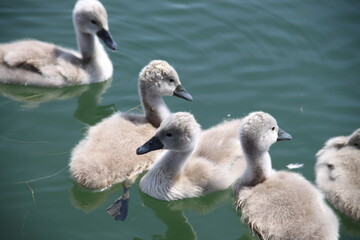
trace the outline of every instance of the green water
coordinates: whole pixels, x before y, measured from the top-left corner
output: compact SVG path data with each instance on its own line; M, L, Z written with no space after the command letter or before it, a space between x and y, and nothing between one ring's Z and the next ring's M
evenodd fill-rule
M152 59L165 59L177 69L183 85L194 96L194 102L189 102L169 97L165 99L172 111L191 111L203 127L207 128L229 117L241 117L252 111L259 110L267 111L277 118L279 125L293 136L293 141L275 144L271 150L274 169L283 169L288 163L303 163L305 167L296 170L313 182L315 154L329 137L347 135L360 126L360 2L339 0L321 1L308 0L248 1L227 0L221 1L139 1L106 1L111 32L119 47L117 52L108 51L115 68L113 79L105 83L62 89L47 89L0 85L0 191L1 239L181 239L253 239L233 208L230 190L199 198L169 203L155 200L141 193L137 185L132 188L128 220L118 223L105 213L106 207L119 196L122 188L119 184L104 192L90 192L76 186L70 178L67 166L71 149L82 138L87 126L93 125L116 110L126 111L138 105L137 78L139 70ZM0 43L23 38L34 38L76 49L71 17L74 1L17 0L0 2ZM338 213L341 222L340 239L360 239L360 226Z

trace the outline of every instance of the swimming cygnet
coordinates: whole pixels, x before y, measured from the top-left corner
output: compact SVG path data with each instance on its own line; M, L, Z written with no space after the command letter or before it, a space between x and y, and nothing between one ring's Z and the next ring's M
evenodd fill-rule
M358 129L349 136L341 136L332 138L327 141L322 149L316 154L317 162L315 169L316 173L316 181L317 185L325 194L330 203L337 209L356 221L360 221L360 129Z
M272 169L271 158L268 151L271 145L277 141L284 140L290 140L292 137L287 133L280 129L275 119L269 114L262 112L252 112L244 119L240 132L240 140L245 158L247 162L247 168L241 176L233 185L233 190L236 199L235 204L237 210L241 210L242 220L249 225L250 229L254 233L261 239L268 240L272 239L281 240L333 240L338 239L338 231L339 227L337 217L326 204L320 191L302 176L296 173L285 171L276 171Z
M237 135L234 131L240 123L240 120L235 120L221 124L202 133L200 126L191 113L179 112L171 115L162 122L154 137L137 149L137 154L141 155L159 149L167 149L168 151L157 160L146 174L140 181L140 187L143 192L157 199L168 201L186 198L198 197L208 193L226 189L237 179L239 171L245 170L244 161L240 155L240 144Z
M99 38L110 48L114 50L118 47L113 40L109 32L107 13L103 5L98 0L79 0L75 5L73 12L73 22L75 29L79 52L68 49L49 43L36 40L25 40L15 41L10 43L0 44L0 81L6 83L50 87L60 87L85 84L96 82L104 81L112 77L113 71L112 63L100 42Z
M164 96L176 96L191 101L192 97L182 86L177 73L174 68L165 61L159 60L153 60L147 66L143 68L139 75L139 93L145 114L116 113L100 122L94 126L90 127L87 134L72 151L70 166L70 171L74 180L86 188L95 189L102 189L110 187L113 184L124 181L124 194L127 194L127 190L139 174L148 169L155 159L156 153L142 156L137 156L135 152L137 147L153 135L163 119L172 114L161 97Z

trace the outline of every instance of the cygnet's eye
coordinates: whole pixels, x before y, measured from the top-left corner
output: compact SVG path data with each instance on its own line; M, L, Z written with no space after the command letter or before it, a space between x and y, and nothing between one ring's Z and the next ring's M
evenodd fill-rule
M327 164L327 166L329 170L333 170L334 168L335 167L331 164Z
M272 127L271 130L274 131L275 129L275 127Z
M96 21L92 19L93 20L90 20L92 24L97 25L97 22Z
M173 78L170 78L169 80L172 84L175 80Z
M172 133L167 133L166 136L168 137L172 137Z

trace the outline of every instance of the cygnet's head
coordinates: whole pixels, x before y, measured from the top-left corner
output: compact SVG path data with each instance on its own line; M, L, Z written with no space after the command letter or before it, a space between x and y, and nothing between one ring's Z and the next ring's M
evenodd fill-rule
M169 117L162 121L162 122L156 133L156 135L143 145L137 149L137 154L144 154L151 151L159 149L166 149L174 151L182 152L187 151L192 151L198 143L199 138L201 134L201 126L197 122L192 114L185 112L180 112L169 115Z
M292 139L291 135L280 129L274 117L267 113L263 112L253 112L246 116L243 121L243 124L240 130L240 137L243 148L249 151L257 151L264 152L268 151L271 145L277 141L286 140L290 140Z
M350 146L352 146L356 148L360 149L360 128L356 130L355 130L350 137L349 140L347 144Z
M116 50L117 44L113 40L109 32L108 19L106 10L100 2L96 0L79 0L75 5L73 12L73 22L75 27L77 31L82 33L96 35L112 50Z
M161 60L153 60L146 66L142 69L139 75L139 79L140 89L142 88L148 91L157 96L171 96L173 95L187 100L192 101L192 97L182 86L178 75L176 71L168 62Z
M358 162L358 158L360 147L360 129L356 129L349 137L344 136L340 136L329 139L326 143L324 148L318 151L316 155L317 159L316 168L316 183L325 187L325 183L329 183L333 181L339 177L339 171L346 171L348 172L352 170L356 171L353 165Z

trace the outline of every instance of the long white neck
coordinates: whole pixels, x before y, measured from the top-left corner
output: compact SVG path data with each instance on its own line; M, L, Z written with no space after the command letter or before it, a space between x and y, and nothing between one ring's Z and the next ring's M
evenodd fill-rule
M180 152L176 151L171 151L171 150L166 153L163 157L157 164L161 169L168 177L168 179L173 180L177 177L178 174L182 172L184 166L187 160L192 153L193 151Z
M90 76L94 79L90 79L90 81L96 81L108 79L112 76L113 70L112 63L103 47L98 38L94 35L77 31L76 33L78 46L82 59L82 63L88 67L87 71L90 71Z
M244 173L240 179L240 184L243 186L254 186L262 182L268 178L272 173L273 172L270 154L266 151L262 152L258 151L246 151L244 148L245 158L247 163L247 167Z
M155 94L149 93L149 92L145 85L140 82L139 92L141 99L142 106L145 112L146 119L155 127L159 127L161 122L171 114L171 113L161 96L153 95Z
M86 63L90 63L96 61L102 59L100 60L108 59L108 57L106 51L105 51L103 46L95 35L90 34L81 32L77 32L77 39L78 47L84 62Z
M94 35L86 33L78 32L76 34L77 38L77 42L79 50L81 54L82 58L85 63L87 63L91 62L96 55L96 50L99 46L97 45L101 45L98 40Z
M158 199L167 200L172 200L180 198L183 198L184 194L183 192L173 189L174 184L179 177L185 165L186 161L192 153L194 151L185 152L181 152L169 151L165 153L161 159L157 161L144 177L140 180L140 187L142 191L151 196Z

